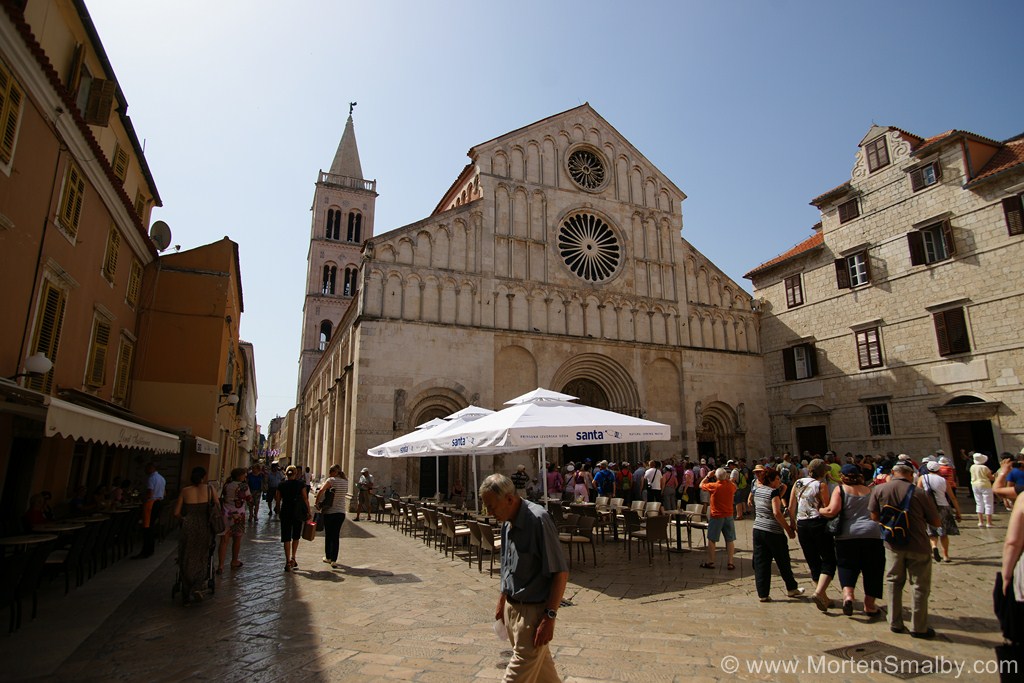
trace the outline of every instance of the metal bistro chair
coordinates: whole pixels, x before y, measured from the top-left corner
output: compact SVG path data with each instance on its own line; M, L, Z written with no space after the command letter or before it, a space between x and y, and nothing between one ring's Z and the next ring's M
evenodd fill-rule
M582 555L582 558L585 564L585 546L589 544L591 548L594 565L596 568L596 546L594 532L594 528L597 521L595 517L589 516L584 516L579 519L577 528L567 533L559 533L559 542L568 544L569 548L569 566L571 570L572 564L573 549L577 548Z
M654 515L647 518L646 528L634 531L630 534L630 538L638 542L638 552L640 543L647 543L649 558L649 563L653 565L654 547L654 542L657 542L660 548L663 542L668 546L668 525L671 518L669 515ZM671 555L666 552L666 557Z
M687 517L683 522L687 530L687 539L688 547L692 547L692 530L696 529L700 531L703 539L704 545L707 546L706 533L708 524L703 515L703 506L699 503L695 503L686 505L686 512L689 513Z
M479 524L478 528L480 532L481 540L481 552L486 551L490 553L490 561L489 576L493 576L494 559L496 554L500 553L501 547L501 538L495 536L495 530L492 526L485 524Z

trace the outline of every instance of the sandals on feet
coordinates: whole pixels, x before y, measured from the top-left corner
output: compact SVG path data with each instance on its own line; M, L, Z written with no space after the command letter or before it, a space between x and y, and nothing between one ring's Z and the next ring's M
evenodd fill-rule
M235 562L232 562L230 566L231 566L231 568L235 569L239 568L243 566L243 562L239 561Z
M731 563L730 563L728 564L727 565L727 570L731 570L730 571L737 569L736 568L735 564Z
M711 562L708 562L704 561L706 562L701 562L699 566L700 568L709 569L713 569L715 568L715 564Z

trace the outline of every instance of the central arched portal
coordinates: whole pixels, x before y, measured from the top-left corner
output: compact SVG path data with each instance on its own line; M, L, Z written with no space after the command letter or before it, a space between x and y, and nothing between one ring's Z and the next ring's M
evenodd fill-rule
M562 389L562 393L577 397L578 403L606 410L609 409L607 393L595 382L585 378L580 378L569 381ZM561 459L558 465L563 465L569 462L581 463L589 459L593 465L602 460L609 459L611 447L599 444L588 444L577 446L560 448Z

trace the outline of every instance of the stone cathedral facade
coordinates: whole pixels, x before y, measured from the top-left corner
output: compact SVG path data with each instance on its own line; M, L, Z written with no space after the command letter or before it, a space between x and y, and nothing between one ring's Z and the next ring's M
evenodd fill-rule
M468 458L378 460L366 456L366 449L471 404L500 410L504 401L540 386L575 395L584 403L671 424L672 441L548 450L549 460L676 458L704 455L761 457L769 453L770 443L757 317L747 293L681 237L683 193L587 103L472 147L470 161L431 214L418 222L373 235L372 217L377 185L362 178L350 116L332 171L322 175L315 199L296 432L296 459L322 474L336 461L350 474L370 466L381 485L406 493L429 495L458 479L471 485ZM482 472L509 471L520 463L537 463L533 451L481 458ZM356 267L355 275L331 291L326 264L333 253L338 269ZM341 239L333 239L331 206L342 214ZM348 234L351 212L362 214L362 234Z

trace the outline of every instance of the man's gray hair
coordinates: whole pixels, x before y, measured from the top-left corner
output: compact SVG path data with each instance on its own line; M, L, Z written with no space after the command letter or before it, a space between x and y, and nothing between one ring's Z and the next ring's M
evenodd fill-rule
M730 478L731 474L726 468L718 468L715 472L716 479L719 481L723 481Z
M480 485L479 494L482 497L488 494L492 494L500 496L515 494L515 486L511 479L504 475L499 473L495 473L487 477Z
M907 464L902 463L898 463L892 466L892 472L895 473L914 475L914 468Z

